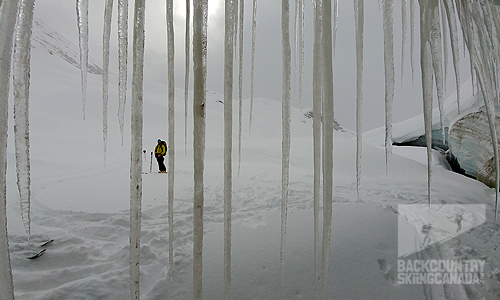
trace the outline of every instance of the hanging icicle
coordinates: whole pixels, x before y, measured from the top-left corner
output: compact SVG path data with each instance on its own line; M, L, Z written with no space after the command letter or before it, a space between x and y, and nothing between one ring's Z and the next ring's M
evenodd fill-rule
M431 19L430 36L430 40L429 40L431 49L432 61L433 68L437 93L439 115L440 119L440 126L442 137L443 143L445 138L444 123L444 90L443 65L442 58L443 54L442 45L442 38L440 21L441 21L439 10L439 2L435 5L437 6L433 7Z
M410 60L412 75L412 83L414 83L415 71L415 56L416 58L415 52L416 28L416 24L415 20L417 12L417 0L410 0L410 54Z
M356 171L356 181L357 199L360 200L360 190L361 172L362 150L362 113L363 91L363 73L364 57L363 53L364 43L364 0L354 0L354 10L356 34L356 62L357 78L356 85L357 89L356 104L356 134L357 140ZM404 42L403 47L404 49Z
M395 80L394 69L394 45L393 34L394 30L393 26L394 12L394 0L384 0L383 3L384 52L385 85L385 148L386 170L386 175L388 175L388 171L390 159L392 152L392 107L394 95L394 84Z
M302 111L303 86L304 70L304 0L296 0L296 54L298 65L298 89L299 107Z
M120 131L123 145L124 133L125 103L126 105L127 79L127 69L128 47L128 0L118 0L118 60L119 64L118 93L118 115Z
M113 0L106 0L105 5L104 19L103 38L103 60L102 89L102 93L103 109L102 113L103 131L103 143L104 161L104 165L106 165L107 147L108 120L109 79L109 62L110 42L111 26L112 16Z
M144 30L145 18L145 0L135 0L134 15L133 48L132 98L131 107L131 156L130 179L130 279L131 299L140 299L140 244L141 222L142 192L142 163L143 111L143 79L145 34Z
M257 0L253 0L252 11L252 43L251 66L251 82L250 95L251 93L250 100L249 125L249 132L250 134L252 123L253 114L254 92L255 63L256 41L256 26L257 4Z
M244 21L244 0L239 0L240 7L239 10L239 68L239 72L238 76L239 80L238 106L239 106L238 115L238 175L240 174L241 162L241 155L242 133L242 124L243 102L243 54L244 54L243 50L244 42L243 44Z
M320 276L320 255L319 238L320 234L319 230L320 192L321 170L321 151L322 139L321 130L322 90L322 71L323 61L321 43L322 33L321 22L322 24L321 9L322 0L313 0L314 20L313 64L313 149L313 162L314 168L313 183L313 187L314 233L314 259L315 271L314 276L316 298L318 298L318 283Z
M280 255L282 277L284 270L284 252L286 237L287 214L288 194L289 172L290 139L291 107L291 85L290 81L291 73L291 51L290 44L289 21L289 0L282 0L282 13L281 18L282 40L282 187L281 210L281 232Z
M31 236L31 190L30 167L30 156L29 151L30 147L29 136L29 99L30 77L31 40L33 21L34 0L22 0L19 9L18 23L16 33L13 60L13 77L14 99L14 123L16 163L17 182L20 199L21 214L24 226L28 234L28 240Z
M422 0L420 3L420 16L421 56L422 87L423 93L424 120L427 151L427 159L428 177L427 188L428 204L431 205L432 162L432 114L433 92L433 74L431 42L431 34L432 30L434 13L438 8L437 2L430 0Z
M334 130L333 125L334 123L333 64L332 34L331 5L330 1L324 1L322 7L322 28L323 67L323 138L323 227L322 252L322 285L323 297L325 300L328 287L330 248L331 238L333 193L334 183L333 177L334 151Z
M79 32L80 59L81 79L82 98L83 108L83 120L85 120L85 113L87 85L87 78L88 56L88 0L77 0L76 10L77 10L77 20Z
M166 6L167 28L167 36L168 76L168 212L169 234L169 271L170 279L173 280L174 260L173 242L174 240L174 191L175 169L175 108L174 104L175 96L174 65L174 56L175 52L174 37L174 33L173 0L167 0Z
M190 25L191 17L190 0L186 0L185 37L185 67L184 90L184 147L185 155L187 155L187 141L188 137L187 133L188 107L188 96L190 72Z
M402 34L401 55L401 86L403 85L404 73L404 66L406 49L408 30L408 1L410 0L401 0L401 4L402 24Z
M443 74L443 93L446 94L447 86L448 71L449 57L448 53L449 45L449 31L446 14L444 4L444 0L439 0L439 10L441 19L440 26L441 34L442 38L442 42ZM443 137L443 143L445 142L444 135Z
M495 101L497 100L498 94L496 90L497 84L498 65L495 63L498 59L500 54L495 47L498 42L498 35L488 33L488 25L491 25L491 16L483 16L484 12L490 4L484 0L477 3L471 3L467 1L457 0L457 7L460 5L459 15L462 28L467 28L464 32L465 41L470 54L471 64L476 73L480 89L483 96L490 129L493 151L493 157L495 168L495 191L494 222L497 222L499 189L500 181L498 147L498 140L496 132L496 124Z
M333 47L333 55L335 56L336 43L337 37L337 33L339 21L339 0L333 0L333 39L332 43Z
M450 36L452 55L453 64L455 73L455 77L457 98L456 102L457 102L458 115L461 115L460 100L460 79L459 56L459 50L458 37L457 22L455 14L454 4L453 4L452 0L443 0L446 15L447 19Z
M208 4L207 0L194 1L193 22L193 60L194 90L193 113L193 121L194 125L193 132L194 136L193 143L194 177L194 194L193 209L194 213L193 264L193 299L197 300L202 298L202 278L203 222L204 194L203 190L204 182L205 133L205 121L206 87L207 27Z
M233 40L234 34L234 25L233 0L225 0L225 28L224 61L224 270L225 286L224 299L230 300L231 282L231 242L232 220L231 216L232 212L232 140L233 114L233 60L234 44Z
M14 300L14 289L7 229L7 211L6 206L7 202L6 195L6 176L7 159L6 155L7 149L8 113L8 104L10 81L11 60L13 41L13 35L16 21L18 5L20 1L4 1L0 6L0 57L3 57L0 61L0 197L2 197L0 205L0 299Z

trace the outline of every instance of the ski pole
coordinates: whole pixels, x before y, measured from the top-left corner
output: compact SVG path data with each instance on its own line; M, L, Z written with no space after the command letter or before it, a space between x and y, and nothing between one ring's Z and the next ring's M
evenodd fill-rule
M150 165L150 173L152 173L152 162L153 152L151 152Z

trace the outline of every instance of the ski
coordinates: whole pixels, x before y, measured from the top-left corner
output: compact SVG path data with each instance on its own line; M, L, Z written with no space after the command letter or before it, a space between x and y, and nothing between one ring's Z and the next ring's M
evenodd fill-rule
M49 239L51 240L48 240L40 244L40 247L42 247L46 246L54 241L54 239Z
M26 257L29 259L35 259L41 256L46 250L45 248L41 250L40 251L33 254L29 256Z

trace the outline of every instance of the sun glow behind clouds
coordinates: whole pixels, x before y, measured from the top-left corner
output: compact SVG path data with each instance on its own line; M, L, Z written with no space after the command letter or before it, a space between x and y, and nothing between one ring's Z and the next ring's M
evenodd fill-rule
M208 0L208 17L215 16L219 14L223 13L222 5L223 1L224 0ZM174 0L174 14L178 16L182 16L184 17L186 13L186 0ZM192 0L191 1L191 12L193 8L193 4ZM196 1L198 0L193 0Z

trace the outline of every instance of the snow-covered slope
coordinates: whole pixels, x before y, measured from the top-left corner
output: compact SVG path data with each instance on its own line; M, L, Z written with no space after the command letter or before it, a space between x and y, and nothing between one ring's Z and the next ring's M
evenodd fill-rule
M16 195L13 146L10 140L8 151L8 220L16 299L128 299L129 237L129 128L125 133L125 145L121 145L116 112L116 79L111 80L111 92L107 166L104 166L101 117L101 84L99 75L89 75L87 110L87 121L81 121L79 70L56 57L36 48L33 54L31 101L31 137L33 210L32 245L28 245L22 224ZM426 166L412 154L405 154L415 159L395 155L386 177L383 150L366 144L363 150L361 201L356 198L355 159L355 142L350 134L337 133L335 137L335 191L328 299L441 299L444 294L456 299L498 299L500 258L496 247L500 242L500 237L491 221L454 239L420 252L424 257L438 259L486 259L486 283L479 285L396 285L398 250L398 221L397 204L426 203ZM285 249L285 267L282 275L279 254L281 175L281 103L261 98L255 104L253 128L249 135L247 126L243 130L241 174L234 174L232 299L314 299L314 270L312 180L312 149L311 124L298 109L293 109L288 228ZM186 155L184 151L183 93L176 89L176 176L174 216L174 237L168 237L166 192L167 177L157 173L154 160L151 174L149 152L153 150L157 138L166 138L166 86L146 81L144 91L144 136L145 146L143 207L141 246L141 299L190 299L192 295L192 226L193 220L192 187L192 127L190 119ZM210 90L207 94L207 135L205 178L204 299L223 299L223 164L222 95ZM441 204L485 203L488 220L492 219L492 191L481 183L450 172L438 165L434 169L433 202ZM53 238L43 257L27 261L26 256L36 250L41 242ZM168 238L174 238L175 270L168 270ZM248 119L247 109L244 114L244 125Z
M64 37L49 28L39 19L35 19L33 24L32 45L33 48L41 48L46 50L49 54L58 56L77 68L80 68L80 55L78 46L72 43ZM94 74L102 75L102 69L94 62L90 58L88 65L88 72Z

